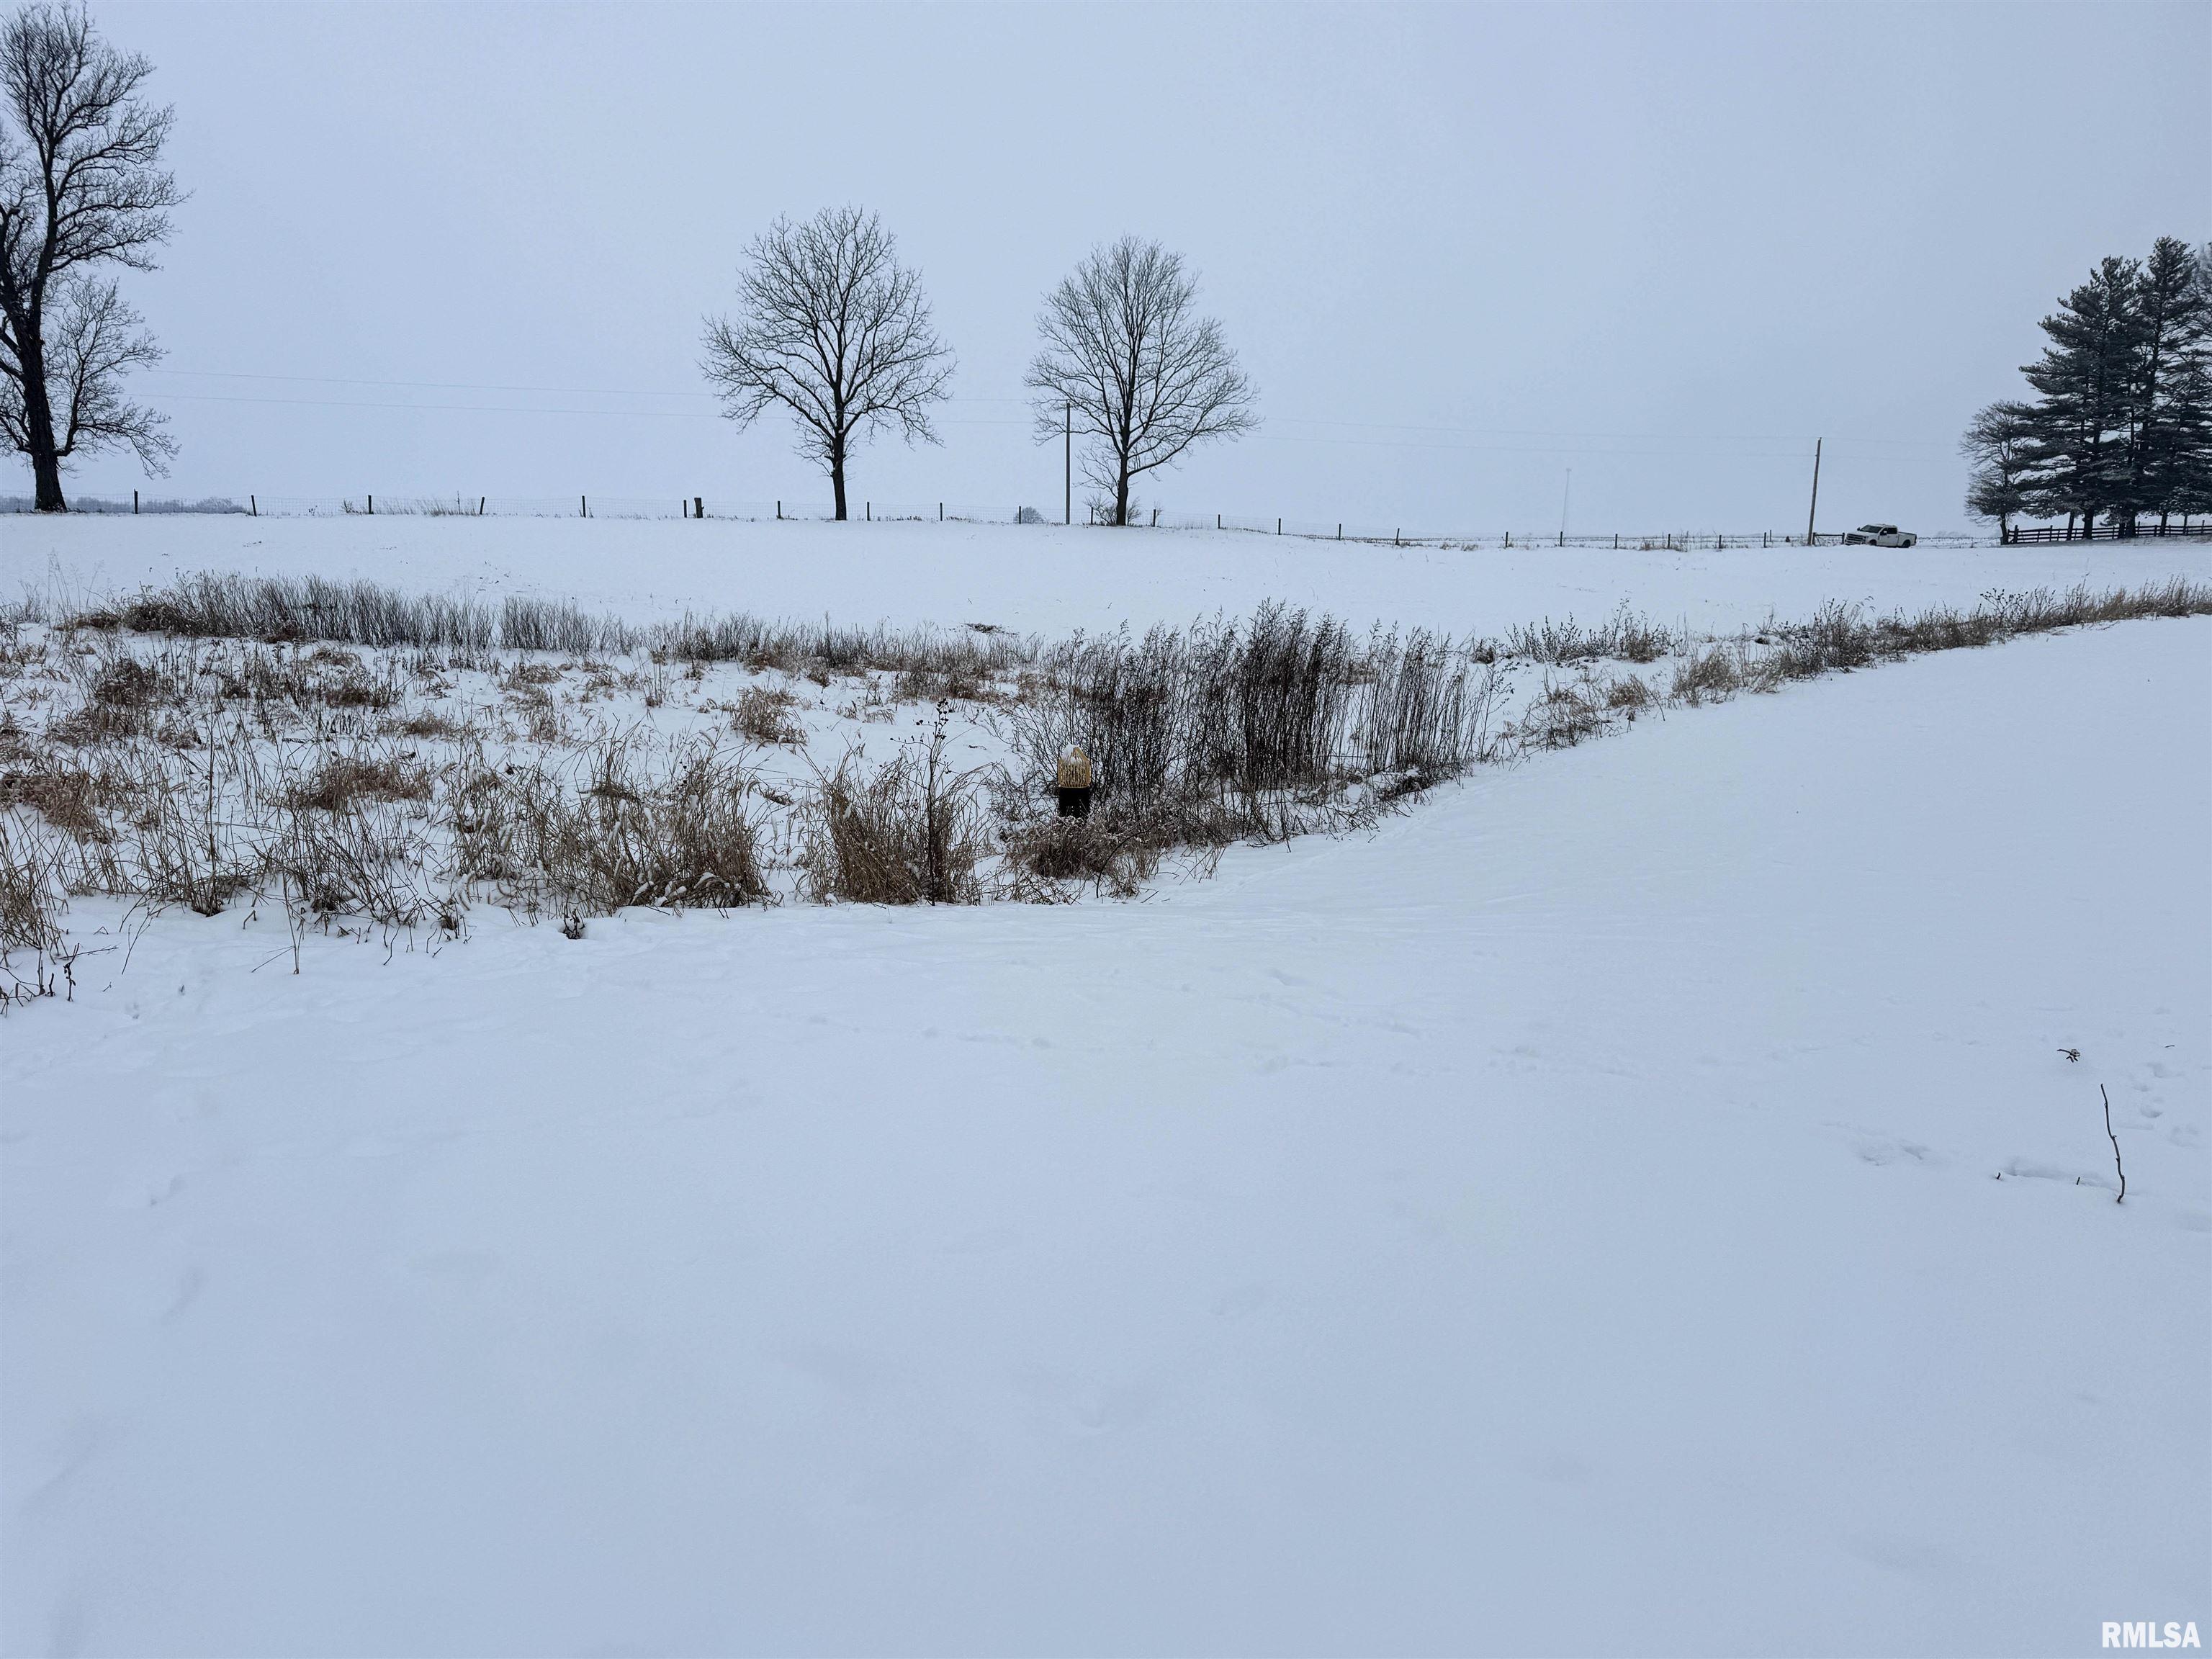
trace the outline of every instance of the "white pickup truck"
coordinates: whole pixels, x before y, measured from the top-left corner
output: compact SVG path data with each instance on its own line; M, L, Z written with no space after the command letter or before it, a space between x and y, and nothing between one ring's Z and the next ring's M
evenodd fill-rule
M1870 545L1888 548L1910 548L1917 545L1917 535L1903 531L1893 525L1867 524L1844 534L1842 540L1844 544Z

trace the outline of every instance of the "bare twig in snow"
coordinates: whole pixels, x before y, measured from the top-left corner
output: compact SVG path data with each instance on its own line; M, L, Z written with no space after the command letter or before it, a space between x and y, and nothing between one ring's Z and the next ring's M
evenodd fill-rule
M2116 1202L2124 1203L2125 1194L2125 1180L2124 1169L2121 1165L2118 1145L2111 1123L2109 1097L2104 1085L2100 1084L2100 1096L2103 1099L2106 1124L2108 1138L2112 1142L2114 1152L2116 1170L2119 1176L2120 1187Z

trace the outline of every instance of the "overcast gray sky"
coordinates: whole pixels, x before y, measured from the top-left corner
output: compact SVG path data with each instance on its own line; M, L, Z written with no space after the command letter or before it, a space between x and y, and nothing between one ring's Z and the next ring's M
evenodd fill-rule
M1312 6L100 5L94 16L115 43L149 53L179 117L172 157L188 201L160 273L128 284L172 355L139 385L184 446L166 493L514 495L827 499L775 418L742 436L713 416L696 367L701 316L726 307L743 244L774 217L849 200L878 209L928 289L960 367L937 450L878 441L854 468L856 499L1058 505L1061 458L1030 442L1019 386L1040 295L1094 241L1133 230L1183 252L1261 391L1262 432L1200 454L1141 493L1170 509L1481 531L1555 529L1572 469L1571 530L1802 527L1812 438L1826 434L1823 526L1890 516L1931 530L1963 523L1955 435L1975 406L2014 391L2051 301L2101 255L2212 234L2212 5ZM137 466L116 457L81 465L73 489L128 491Z

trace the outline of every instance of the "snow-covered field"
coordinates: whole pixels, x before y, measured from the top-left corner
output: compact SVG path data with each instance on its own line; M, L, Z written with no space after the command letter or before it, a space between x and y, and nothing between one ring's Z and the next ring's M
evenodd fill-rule
M1887 550L1836 547L1690 551L1395 548L1236 533L994 526L401 518L38 518L0 517L0 599L14 598L24 585L107 597L194 570L368 578L410 591L524 593L576 601L643 622L696 610L739 610L771 618L819 618L827 611L840 623L987 623L1051 635L1247 613L1267 599L1330 611L1363 628L1377 621L1489 635L1546 617L1597 621L1623 603L1667 624L1727 633L1774 616L1802 617L1832 599L1899 609L1938 603L1968 605L1990 588L2129 585L2212 567L2212 545L2186 543Z
M1212 881L1165 881L1140 902L902 910L806 907L595 920L584 939L489 921L440 950L310 936L295 976L281 920L169 914L0 1028L0 1647L10 1653L2065 1653L2094 1647L2105 1620L2212 1620L2212 619L2141 622L1937 655L1692 710L1449 787L1369 834L1230 851ZM894 526L116 521L3 526L8 580L124 590L192 568L373 575L405 587L526 588L647 617L690 606L1059 629L1246 609L1264 596L1464 629L1632 607L1718 629L1844 599L1969 603L1985 588L2203 574L2196 550L1575 556L1351 552L1261 538ZM72 929L120 946L120 908L78 900ZM2109 1090L2128 1192L2121 1206L2098 1088Z

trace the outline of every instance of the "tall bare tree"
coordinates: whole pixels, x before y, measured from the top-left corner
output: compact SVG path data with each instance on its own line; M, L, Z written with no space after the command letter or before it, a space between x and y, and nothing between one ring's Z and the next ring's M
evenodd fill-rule
M1152 242L1126 237L1093 252L1048 295L1038 324L1044 343L1024 379L1033 390L1038 441L1062 437L1067 422L1095 443L1085 450L1085 478L1092 486L1110 495L1112 523L1128 523L1131 482L1146 472L1170 465L1198 441L1240 434L1256 427L1255 393L1216 319L1194 314L1196 286L1177 255Z
M82 5L64 1L19 9L0 29L0 437L30 459L39 511L65 511L60 463L76 453L128 446L151 472L162 473L176 447L163 429L166 418L129 400L125 390L125 374L162 356L113 282L96 274L102 265L154 270L154 251L169 233L167 210L182 198L159 160L174 115L138 95L154 66L142 55L120 53L100 37Z
M894 240L872 212L849 206L826 210L801 225L781 217L749 247L734 317L708 319L702 371L723 399L725 413L743 428L773 404L788 409L799 425L799 453L826 467L834 490L836 519L847 519L847 466L855 443L877 428L896 425L907 441L939 441L928 417L929 405L944 398L955 365L952 355L936 334L917 273L898 264Z

